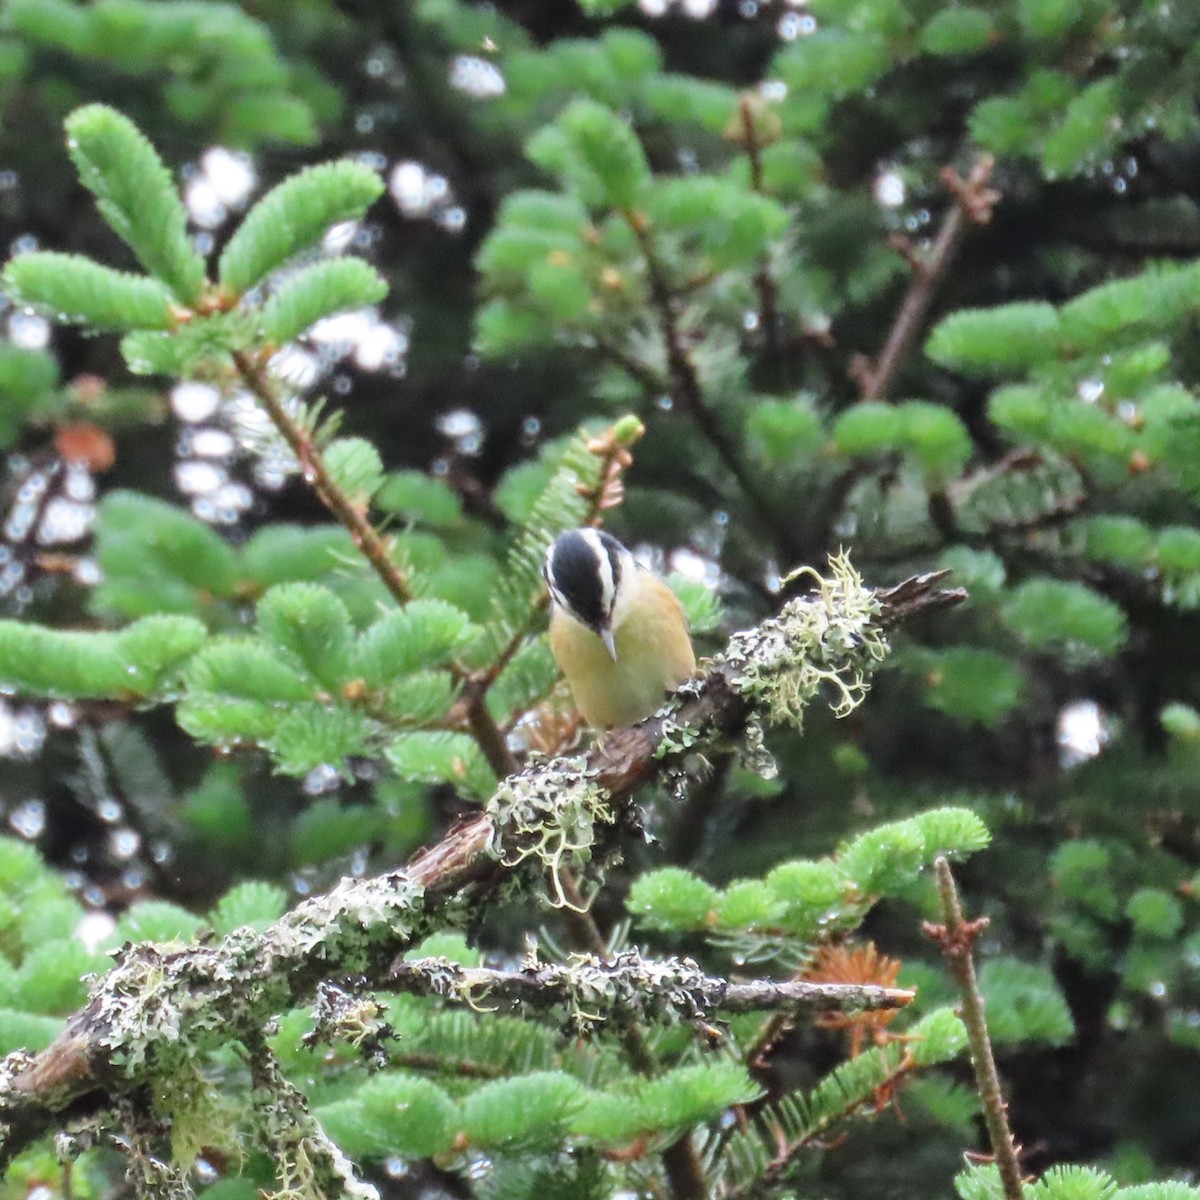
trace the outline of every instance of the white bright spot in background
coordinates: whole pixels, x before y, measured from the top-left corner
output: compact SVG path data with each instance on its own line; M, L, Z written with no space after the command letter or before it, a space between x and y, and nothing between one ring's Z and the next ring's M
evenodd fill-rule
M184 188L184 201L190 217L195 224L206 229L216 228L226 220L231 210L242 208L258 183L257 174L249 157L222 147L213 147L204 152Z
M886 169L876 176L873 189L876 202L883 207L894 208L903 204L906 196L906 188L902 176L895 169Z
M32 310L22 309L14 312L8 317L7 326L8 337L14 345L26 349L42 349L48 344L50 337L50 323Z
M321 764L309 772L303 781L302 786L305 793L309 795L320 795L336 790L341 784L342 780L340 774L336 768L328 764Z
M423 165L416 161L408 160L397 163L390 173L388 185L391 196L402 212L411 216L424 215L428 208L427 187L427 173Z
M322 248L325 253L335 255L344 251L351 245L360 225L357 221L346 221L331 226L322 239Z
M126 860L131 858L139 851L141 844L141 836L137 831L129 827L122 827L112 831L108 838L110 851L116 860Z
M451 86L475 98L485 99L503 95L507 89L505 80L499 69L489 61L472 55L459 55L454 59L450 69L449 80Z
M395 164L388 177L388 191L402 215L412 218L429 218L449 233L459 233L465 227L467 215L466 211L457 201L449 182L444 176L431 171L421 163L413 160L404 160Z
M47 503L36 536L38 544L45 546L78 541L88 533L94 521L95 509L91 503L81 503L64 496L55 496Z
M1059 711L1056 728L1056 737L1060 764L1065 767L1073 767L1099 755L1107 744L1110 737L1104 712L1095 701L1090 699L1070 702Z
M695 20L705 19L713 13L717 5L717 0L681 0L680 6L683 13L688 17Z
M196 431L192 436L189 445L190 452L200 457L221 458L227 457L233 453L236 447L235 439L225 430L210 427L206 427Z
M217 146L209 149L201 156L200 166L219 202L230 208L239 208L243 206L257 185L258 177L252 161L248 155Z
M1085 403L1094 404L1103 396L1105 389L1104 381L1097 378L1090 378L1081 381L1077 388L1077 397Z
M170 395L172 409L181 420L192 422L203 421L215 414L220 404L221 398L219 390L215 387L208 384L190 382L180 384L173 388Z
M321 364L318 356L294 344L289 344L281 349L270 361L271 372L275 377L297 389L303 389L312 385L319 376Z
M225 470L211 463L199 460L188 460L176 464L174 475L177 487L187 495L200 495L214 492L227 481L228 475Z
M101 911L89 911L81 918L74 932L74 936L91 952L95 952L103 946L115 932L116 922L109 913Z
M689 548L678 548L671 552L668 559L669 570L701 583L707 588L712 589L718 586L721 576L720 568L716 561Z
M460 453L471 455L477 454L482 446L483 426L479 416L474 412L464 407L445 412L436 419L436 426L439 432L453 441Z
M39 799L29 799L11 811L8 818L10 827L20 836L30 840L38 838L45 829L45 804Z
M97 562L91 557L82 557L76 563L73 574L77 582L84 586L89 587L97 585L103 577Z
M252 506L254 497L250 489L245 485L235 481L228 481L212 491L194 498L192 504L193 511L200 519L213 524L232 525L236 524L243 513Z
M378 322L365 329L357 344L354 354L355 363L364 370L374 370L397 365L407 349L408 338L396 328L383 322Z
M5 700L0 700L0 757L20 759L31 759L40 752L46 735L45 724L39 712L35 708L14 709Z
M308 339L317 346L323 359L330 362L352 357L358 366L366 370L375 370L385 367L398 368L408 347L408 336L404 331L381 320L378 309L372 307L339 314L321 320L310 329Z
M226 206L221 202L216 189L205 174L197 173L188 180L184 189L184 202L190 218L194 224L206 229L218 228L225 220L228 214Z

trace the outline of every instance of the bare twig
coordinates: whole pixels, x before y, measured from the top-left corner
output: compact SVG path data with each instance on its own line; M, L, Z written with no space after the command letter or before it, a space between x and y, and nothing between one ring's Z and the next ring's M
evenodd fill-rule
M880 400L885 398L906 355L922 326L934 294L971 225L985 224L990 220L992 209L1001 197L989 185L993 164L992 156L982 155L964 180L951 167L944 168L941 178L955 199L940 225L928 258L919 262L908 249L903 254L914 267L912 282L898 310L880 355L874 364L859 359L853 372L860 385L862 400Z
M312 485L318 496L350 534L354 542L397 603L403 606L412 599L412 590L400 567L393 561L387 542L334 480L314 439L288 411L261 361L245 351L238 351L232 356L241 376L297 458L304 476ZM465 724L493 771L500 778L516 770L516 760L508 749L506 740L487 707L485 700L487 687L457 667L451 667L457 680L463 687Z
M695 1150L690 1132L685 1132L667 1147L661 1156L671 1195L674 1200L707 1200L709 1190L701 1162Z
M948 860L939 856L935 866L945 925L925 924L925 931L939 946L962 997L961 1014L968 1036L971 1058L990 1142L1001 1179L1006 1200L1022 1200L1022 1177L1017 1148L1007 1116L1007 1110L993 1054L985 1016L985 1002L978 985L973 958L974 941L987 924L987 918L966 921Z
M392 558L385 540L333 479L314 439L290 414L270 379L262 362L242 350L232 355L240 374L296 456L305 477L325 504L351 535L352 539L397 603L403 606L412 599L412 590L402 571ZM463 706L461 710L466 726L495 774L504 777L514 772L518 766L503 734L486 705L486 693L491 681L470 675L453 663L450 669L462 687Z

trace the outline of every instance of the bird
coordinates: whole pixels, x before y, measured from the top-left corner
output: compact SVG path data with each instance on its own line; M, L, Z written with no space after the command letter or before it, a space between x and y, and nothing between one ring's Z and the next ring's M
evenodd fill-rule
M695 672L695 659L686 616L675 593L657 574L637 563L630 551L611 535L592 527L563 531L548 548L543 571L551 602L550 645L577 707L590 726L603 730L635 724L660 707L666 695Z

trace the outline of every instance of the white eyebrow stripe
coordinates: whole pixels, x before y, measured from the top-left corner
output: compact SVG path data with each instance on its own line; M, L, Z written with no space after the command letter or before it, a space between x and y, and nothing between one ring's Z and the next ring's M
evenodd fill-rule
M591 528L580 529L580 536L592 551L595 561L597 574L601 589L602 611L606 616L611 613L615 596L615 583L611 563L606 549L597 531Z

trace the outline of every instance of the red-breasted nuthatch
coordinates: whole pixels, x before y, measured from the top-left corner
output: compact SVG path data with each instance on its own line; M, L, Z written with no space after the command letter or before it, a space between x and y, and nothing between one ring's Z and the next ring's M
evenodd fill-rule
M666 693L694 673L695 659L685 614L677 597L661 578L638 564L623 544L604 532L588 528L563 532L548 549L544 572L551 599L550 643L583 718L597 729L630 725L651 714L662 703Z

